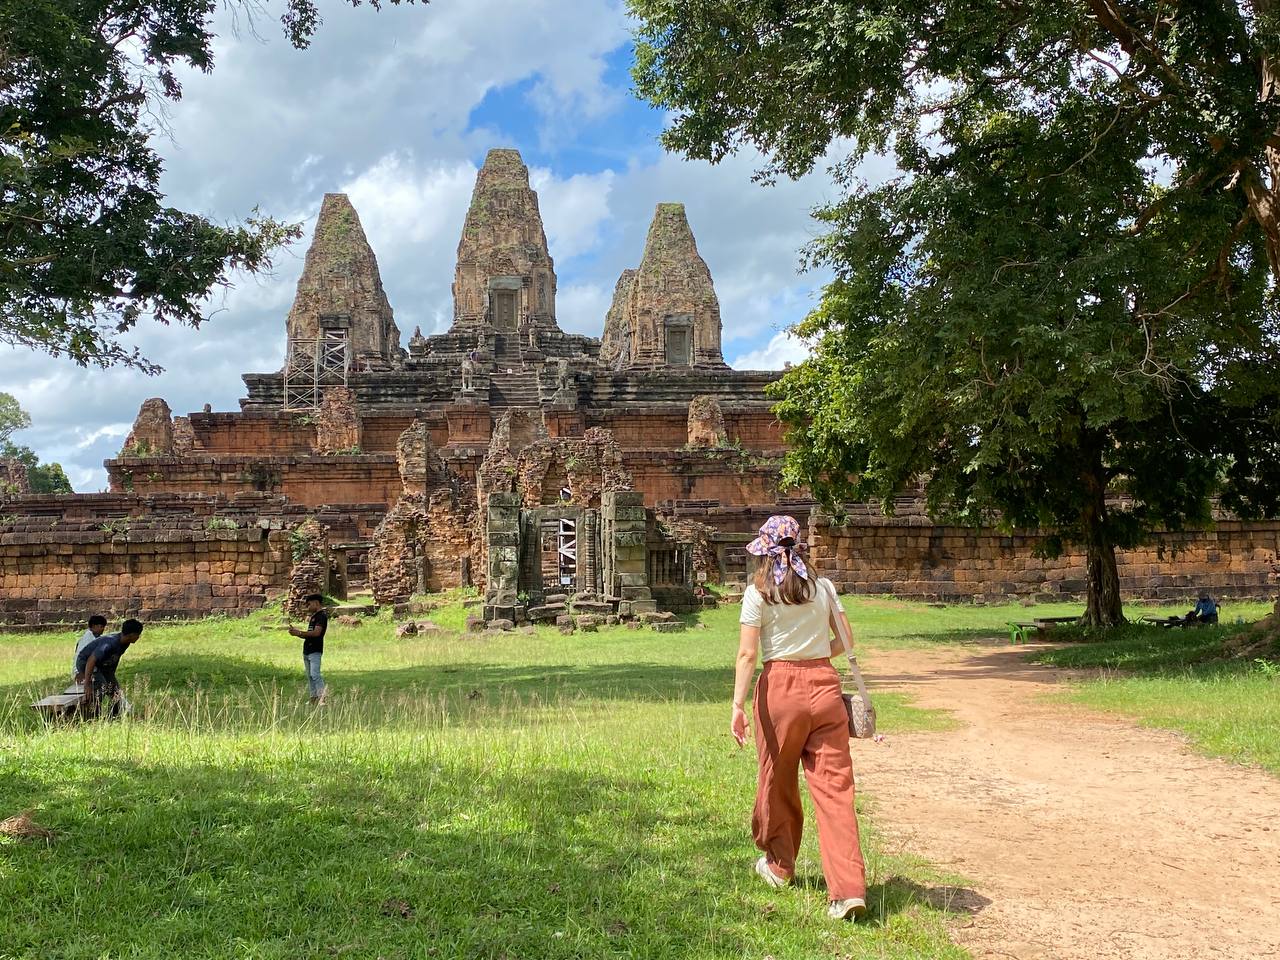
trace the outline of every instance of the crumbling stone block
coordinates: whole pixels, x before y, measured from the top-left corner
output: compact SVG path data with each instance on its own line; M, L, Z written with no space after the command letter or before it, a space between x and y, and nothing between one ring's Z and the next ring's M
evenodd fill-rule
M143 401L132 428L125 441L120 455L127 457L168 457L174 455L174 434L171 410L163 398L150 398Z
M288 591L284 607L289 616L303 616L306 612L305 597L313 593L327 594L329 589L329 558L327 529L313 518L306 520L293 529L290 535L293 563L289 578Z
M189 417L178 416L173 418L172 428L173 434L173 452L175 456L182 457L188 456L195 451L196 443L196 437Z
M567 614L567 607L563 602L528 608L527 615L530 620L536 622L554 622L561 616Z
M446 487L432 492L429 498L419 494L404 494L378 526L368 558L370 586L376 601L381 604L406 603L414 592L433 592L462 585L462 566L458 560L471 552L471 527L469 517L472 507L455 499L452 490Z
M675 614L665 611L657 612L646 612L638 614L638 618L642 623L651 624L665 622L671 622L676 619Z
M0 501L10 498L26 495L30 493L29 477L26 467L21 461L11 458L0 459Z
M624 369L630 365L632 344L631 337L630 317L628 307L637 271L633 269L626 269L621 274L616 284L610 307L606 316L601 344L600 355L601 362L610 368L617 370Z
M728 445L728 439L723 412L719 402L714 396L700 395L692 398L689 407L687 426L688 436L687 443L690 448L720 448Z
M357 408L356 394L349 387L335 386L325 389L321 403L314 416L315 442L315 452L324 455L347 454L359 453L361 449L361 423Z

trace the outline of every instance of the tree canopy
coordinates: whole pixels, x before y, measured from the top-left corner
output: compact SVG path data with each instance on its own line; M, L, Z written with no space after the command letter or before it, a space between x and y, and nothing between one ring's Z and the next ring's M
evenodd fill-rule
M85 364L128 364L152 373L157 367L119 339L143 318L198 326L205 317L205 299L239 270L254 273L270 267L272 251L300 235L299 228L253 211L242 224L224 224L167 206L158 186L163 162L151 143L161 104L181 98L180 68L213 69L213 18L219 5L201 0L0 0L0 342L30 347ZM322 22L316 0L229 0L247 15L277 7L287 39L296 47L305 48Z
M0 444L7 444L17 431L30 427L32 422L30 416L20 405L16 398L7 393L0 392Z
M985 2L981 0L860 4L832 0L723 2L632 0L640 19L639 90L675 115L663 138L671 149L715 161L746 145L765 153L764 175L799 175L826 159L845 189L843 199L818 214L829 231L809 250L809 261L828 265L836 276L800 332L814 340L814 355L777 384L778 412L791 429L787 477L827 501L881 499L919 482L935 517L1042 529L1049 555L1071 541L1087 550L1088 622L1107 624L1122 620L1115 553L1154 530L1207 522L1215 495L1243 516L1271 514L1279 508L1280 394L1273 372L1280 357L1275 295L1280 262L1276 215L1280 102L1271 89L1280 38L1270 4ZM873 150L893 156L900 175L874 187L857 179L857 163Z
M12 459L22 464L26 471L28 482L33 493L73 493L70 482L59 463L41 464L36 453L27 446L15 444L12 439L15 433L32 425L31 417L11 394L0 392L0 459Z

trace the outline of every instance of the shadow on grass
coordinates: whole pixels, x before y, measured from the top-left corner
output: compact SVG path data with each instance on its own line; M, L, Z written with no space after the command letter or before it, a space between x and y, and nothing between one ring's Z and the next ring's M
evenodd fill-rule
M1001 627L985 627L983 628L956 628L925 633L904 634L888 638L875 638L889 644L948 645L972 645L1008 642L1010 638L1009 631Z
M691 800L691 784L575 771L520 757L499 763L407 755L309 757L300 745L266 758L223 756L220 762L165 763L74 759L48 769L48 780L0 778L0 810L39 806L39 822L58 832L54 843L4 845L6 895L0 902L0 929L13 956L225 956L443 956L448 957L743 956L806 934L803 923L765 928L770 891L726 889L726 878L743 875L751 852L741 822ZM937 891L895 878L878 889L872 912L882 921L920 900L931 903ZM61 923L56 949L50 940L53 918L111 916L110 925ZM799 910L794 900L779 913Z
M1045 670L1028 657L1026 646L1000 648L966 655L964 659L945 666L932 666L925 672L904 672L896 673L880 670L868 674L865 681L873 691L879 688L905 691L908 695L916 686L931 686L941 679L952 679L964 681L996 680L1003 681L1020 681L1043 684L1045 680Z
M869 903L873 905L880 901L882 910L887 914L902 912L916 904L923 903L936 910L951 914L976 915L992 903L991 899L970 888L948 885L926 886L901 876L893 876L869 892ZM878 893L879 901L873 899Z
M1054 637L1072 645L1036 652L1032 658L1037 662L1070 669L1102 668L1144 674L1182 673L1191 667L1200 672L1229 672L1246 669L1248 665L1225 660L1224 641L1242 630L1243 626L1226 624L1170 629L1143 623L1131 623L1104 631L1071 626L1055 632Z
M866 901L873 915L888 917L908 910L921 903L945 913L976 915L992 903L990 899L971 889L947 884L928 886L898 875L891 875L886 880L868 885ZM822 892L825 898L826 884L822 875L804 875L796 878L794 885L799 888Z

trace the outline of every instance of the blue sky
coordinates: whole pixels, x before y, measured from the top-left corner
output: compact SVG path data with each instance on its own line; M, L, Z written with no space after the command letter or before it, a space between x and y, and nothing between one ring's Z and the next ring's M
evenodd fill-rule
M665 118L630 94L631 38L623 4L606 0L436 0L425 6L353 10L332 0L321 6L327 20L307 52L290 48L271 14L254 23L221 19L213 73L191 75L155 142L166 163L163 185L173 204L226 222L242 219L255 209L311 226L324 191L350 193L379 260L383 281L406 341L416 325L428 334L448 327L454 255L477 167L491 146L517 147L531 170L559 280L558 319L564 329L598 336L618 273L637 264L655 204L682 201L721 298L725 358L737 368L776 368L803 355L803 347L782 332L808 312L826 276L797 273L799 251L816 231L808 212L834 195L824 172L766 188L751 181L760 158L738 155L714 167L664 153L656 139ZM36 422L16 438L65 468L79 492L105 488L102 460L117 453L142 400L161 395L180 415L210 403L215 410L235 410L244 392L241 373L279 370L284 354L284 323L307 246L304 240L279 256L271 276L242 279L210 303L211 320L197 331L144 324L132 339L166 371L151 379L128 370L89 371L28 351L0 347L0 389L15 394Z

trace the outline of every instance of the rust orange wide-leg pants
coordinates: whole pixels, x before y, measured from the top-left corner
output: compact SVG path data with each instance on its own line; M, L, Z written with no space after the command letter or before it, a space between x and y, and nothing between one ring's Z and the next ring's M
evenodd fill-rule
M830 899L865 898L866 880L854 803L854 781L849 747L848 718L842 701L839 675L828 660L766 662L752 698L759 765L758 787L753 816L753 836L775 874L791 879L802 835L803 815L799 786L799 768L802 764L816 813L821 861Z

